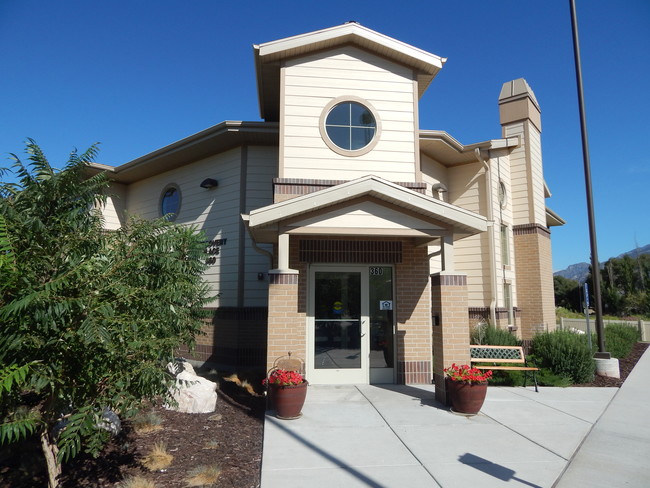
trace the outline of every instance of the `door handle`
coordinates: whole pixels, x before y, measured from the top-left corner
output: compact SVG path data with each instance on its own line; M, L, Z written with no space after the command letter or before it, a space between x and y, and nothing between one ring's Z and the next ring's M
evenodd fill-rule
M367 334L365 333L363 333L359 336L362 337L363 337Z

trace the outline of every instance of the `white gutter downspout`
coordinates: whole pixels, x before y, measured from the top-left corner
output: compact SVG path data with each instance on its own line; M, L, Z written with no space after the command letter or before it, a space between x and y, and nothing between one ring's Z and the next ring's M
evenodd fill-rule
M269 261L269 270L273 268L273 253L258 246L258 245L252 235L249 227L250 217L248 214L240 214L243 221L249 236L251 238L251 242L253 249L259 253L264 255L268 257Z
M477 159L485 168L486 188L487 221L488 229L488 249L490 257L490 278L491 284L490 319L493 327L497 325L496 316L497 290L496 259L495 253L494 230L493 201L493 193L490 166L489 162L490 152L488 149L488 159L484 159L481 154L480 148L475 148L474 152Z

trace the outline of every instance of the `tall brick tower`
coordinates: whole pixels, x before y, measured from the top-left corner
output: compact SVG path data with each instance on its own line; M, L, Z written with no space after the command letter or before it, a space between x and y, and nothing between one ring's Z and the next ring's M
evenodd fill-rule
M555 329L555 315L550 232L547 226L545 199L547 195L543 174L541 146L541 111L533 91L523 78L504 83L499 98L500 122L502 126L502 136L506 138L519 136L521 143L511 154L511 186L514 222L513 229L517 292L517 306L521 311L520 331L522 339L530 339L536 332Z

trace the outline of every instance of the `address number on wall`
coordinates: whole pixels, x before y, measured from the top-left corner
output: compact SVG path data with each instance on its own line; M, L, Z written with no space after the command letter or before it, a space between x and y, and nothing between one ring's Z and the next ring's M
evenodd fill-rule
M384 269L381 267L370 267L369 270L369 274L372 276L376 276L383 275Z

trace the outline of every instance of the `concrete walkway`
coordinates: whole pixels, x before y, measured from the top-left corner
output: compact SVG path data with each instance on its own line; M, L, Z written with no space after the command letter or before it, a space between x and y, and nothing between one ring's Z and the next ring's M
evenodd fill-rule
M650 451L650 394L644 387L650 372L650 355L646 353L622 388L541 388L538 394L533 389L490 387L481 414L471 417L455 415L434 400L434 387L429 385L339 386L310 386L301 419L290 421L277 420L270 412L266 415L261 488L309 487L381 488L526 486L543 488L589 486L650 486L650 461L645 459Z

